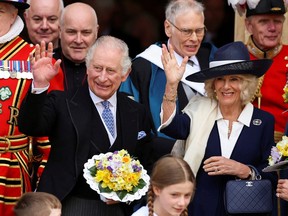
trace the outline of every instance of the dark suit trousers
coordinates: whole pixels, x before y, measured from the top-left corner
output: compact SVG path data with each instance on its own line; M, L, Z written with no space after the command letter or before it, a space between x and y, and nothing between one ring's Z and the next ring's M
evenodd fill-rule
M122 204L116 204L108 205L104 202L100 200L84 199L79 197L73 196L68 196L62 203L62 216L115 216L128 216L123 208Z

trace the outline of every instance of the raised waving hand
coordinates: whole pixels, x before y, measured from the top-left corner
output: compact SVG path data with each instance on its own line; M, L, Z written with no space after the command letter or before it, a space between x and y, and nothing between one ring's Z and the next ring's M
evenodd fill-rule
M60 67L61 60L57 60L53 65L52 58L53 60L53 44L50 42L48 46L46 51L46 45L44 41L42 41L40 45L38 43L35 47L35 51L34 56L31 52L30 57L31 66L33 77L33 83L35 88L43 88L49 86L50 80L57 75L58 72Z
M179 81L180 82L185 71L186 65L188 61L188 57L184 57L184 58L180 66L179 66L174 54L174 50L172 46L170 44L168 48L167 47L165 44L162 44L162 54L161 59L164 69L166 76L167 81L167 85L178 85ZM169 51L168 49L169 47Z

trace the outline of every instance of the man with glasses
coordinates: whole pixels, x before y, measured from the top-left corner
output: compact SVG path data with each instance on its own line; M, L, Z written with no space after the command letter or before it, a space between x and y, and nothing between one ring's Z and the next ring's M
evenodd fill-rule
M182 28L184 29L179 28L172 22L168 20L167 20L169 23L179 31L182 33L183 37L191 37L192 34L195 33L197 38L200 38L204 36L206 29L206 27L205 26L200 28L194 29L188 29Z
M177 93L177 112L181 111L186 105L191 97L196 94L204 95L204 85L187 81L185 77L202 69L208 68L210 59L216 48L210 44L202 43L206 29L204 23L204 9L202 4L196 1L179 0L177 1L172 1L167 5L166 12L166 19L164 23L165 32L168 38L166 45L172 45L175 51L175 55L180 66L184 56L189 56L189 61L186 67L186 70L182 79L182 85L179 85ZM166 78L161 61L161 47L163 42L159 42L150 46L143 52L136 56L132 65L132 70L126 82L122 83L120 90L126 93L145 106L150 118L151 127L156 137L154 146L157 157L170 153L175 141L175 140L157 131L157 129L160 125L160 117L159 115L162 101L164 94L166 82Z

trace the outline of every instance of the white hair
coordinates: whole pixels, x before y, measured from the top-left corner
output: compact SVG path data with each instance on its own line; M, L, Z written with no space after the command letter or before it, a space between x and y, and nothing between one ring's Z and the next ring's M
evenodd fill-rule
M171 0L169 4L167 5L165 13L166 19L172 22L174 22L178 15L180 15L186 12L194 12L198 14L202 14L204 18L204 8L203 4L194 0Z
M121 65L122 69L122 75L125 75L129 70L132 64L131 59L129 56L129 50L127 44L122 40L112 36L109 36L105 35L107 36L102 36L98 38L94 44L92 45L87 54L86 59L86 67L88 68L92 59L96 48L100 46L105 46L105 49L109 49L114 50L116 49L120 51L122 55Z

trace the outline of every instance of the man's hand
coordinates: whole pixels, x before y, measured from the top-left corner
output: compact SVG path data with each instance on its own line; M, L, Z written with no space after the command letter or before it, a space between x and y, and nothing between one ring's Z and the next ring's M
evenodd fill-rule
M177 84L180 82L185 71L186 65L188 61L188 57L187 56L185 57L184 58L180 66L179 66L174 54L174 50L172 46L170 44L169 47L169 52L165 44L162 44L162 54L161 59L164 69L166 75L167 83L168 84L173 84L171 85Z
M46 52L46 45L44 41L42 41L40 46L38 43L35 47L35 51L34 56L31 52L30 54L30 58L31 66L33 77L33 83L35 88L44 88L48 86L49 86L50 80L57 75L58 72L60 67L61 60L57 60L54 65L52 64L53 54L53 45L50 41Z

